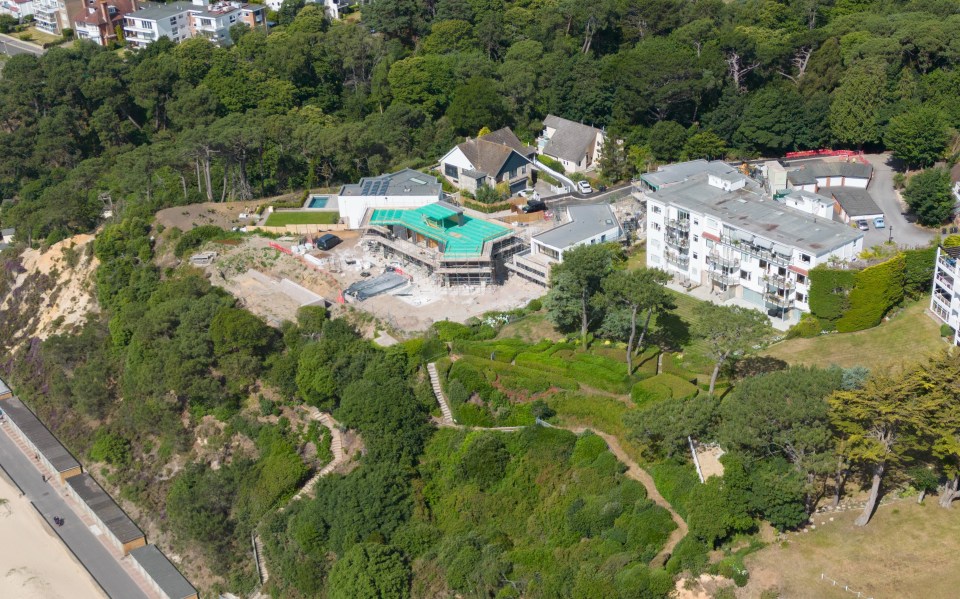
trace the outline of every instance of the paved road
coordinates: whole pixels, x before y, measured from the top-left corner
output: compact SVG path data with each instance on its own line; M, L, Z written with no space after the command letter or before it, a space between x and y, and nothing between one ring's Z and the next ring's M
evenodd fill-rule
M6 54L10 56L19 54L28 53L40 56L46 51L43 48L35 44L26 42L5 34L0 34L0 53Z
M63 516L67 522L61 527L52 526L109 596L115 599L148 599L144 593L101 542L69 507L65 501L50 485L42 480L41 474L31 461L22 453L5 430L0 430L0 462L8 473L51 524L54 516ZM28 543L29 539L20 539L16 542Z
M890 227L893 228L893 241L898 244L912 247L917 246L925 246L936 236L936 232L925 229L909 223L903 215L906 208L900 204L893 186L893 169L887 164L890 154L870 154L865 156L866 160L874 167L874 175L868 190L873 198L884 213L887 229L879 230L874 229L871 221L870 230L865 234L864 247L868 248L886 241L890 238Z

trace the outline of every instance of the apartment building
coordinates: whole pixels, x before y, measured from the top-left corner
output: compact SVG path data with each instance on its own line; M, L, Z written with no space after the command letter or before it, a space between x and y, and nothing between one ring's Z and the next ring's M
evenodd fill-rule
M36 27L41 30L54 35L62 35L64 29L70 28L77 17L84 13L85 0L34 0L34 16Z
M138 10L139 6L136 0L93 0L87 4L84 12L75 18L74 25L75 38L88 40L102 46L118 40L117 28L123 28L125 15Z
M190 2L176 2L135 11L126 16L124 30L128 43L135 48L142 48L164 36L177 43L193 37L201 36L218 45L227 46L232 44L229 31L232 26L242 23L252 28L266 28L266 6L236 2L219 2L211 3L206 0L194 0Z
M768 196L759 184L723 162L694 161L666 167L657 172L641 176L642 192L647 204L647 265L663 269L690 288L703 285L722 299L738 298L786 321L798 321L801 313L808 311L809 269L832 260L846 261L855 259L862 250L863 233L833 220L798 210Z
M955 345L960 345L960 299L955 291L958 287L957 283L960 282L960 247L939 247L937 252L930 309L936 317L953 328L954 332L953 340Z
M34 0L0 0L0 14L4 14L9 15L19 20L26 18L34 14L35 10Z

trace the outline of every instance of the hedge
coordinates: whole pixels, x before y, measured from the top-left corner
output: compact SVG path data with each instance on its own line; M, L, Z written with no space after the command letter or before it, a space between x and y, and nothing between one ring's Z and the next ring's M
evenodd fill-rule
M485 204L478 202L464 199L462 204L466 207L479 212L488 213L493 213L512 209L513 205L508 202L503 202L492 204Z
M538 161L557 172L561 174L565 174L565 170L562 164L558 161L548 156L541 155L537 157Z
M904 281L905 257L901 254L885 262L859 271L855 277L855 285L849 296L850 308L836 323L836 327L839 332L853 332L873 327L879 324L888 311L904 299Z
M903 300L905 287L906 258L903 252L886 261L859 271L831 269L820 265L809 272L811 284L809 302L811 311L820 321L821 327L847 333L877 326L888 311ZM910 274L914 277L919 276L921 256L911 257L915 271Z
M434 323L433 327L436 332L439 339L444 342L449 342L459 340L486 340L494 338L498 332L494 328L488 325L476 324L478 325L469 325L448 321L439 321Z
M700 483L695 469L692 464L681 465L669 462L663 462L650 466L648 469L659 492L674 508L680 516L686 519L688 514L687 505L693 490L698 487Z
M798 323L794 325L787 331L786 338L790 339L798 337L805 338L812 338L820 335L823 329L823 325L817 317L809 314L805 314Z
M644 403L648 401L675 398L684 398L691 397L699 391L697 386L678 376L668 373L662 373L636 383L631 391L631 395L635 402Z
M905 293L912 297L918 297L929 293L935 265L937 247L933 247L903 251L905 261L904 274L904 285Z

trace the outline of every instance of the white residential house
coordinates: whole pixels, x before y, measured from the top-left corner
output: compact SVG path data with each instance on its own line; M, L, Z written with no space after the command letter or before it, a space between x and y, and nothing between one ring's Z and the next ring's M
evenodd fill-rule
M62 35L64 29L71 28L75 18L84 12L85 5L84 0L35 0L33 5L35 24L38 29L54 35Z
M538 140L538 154L549 157L560 162L567 173L576 172L583 172L595 169L600 160L605 139L605 134L601 129L552 115L548 115L544 120L544 128Z
M362 178L359 183L341 186L337 200L340 217L352 230L360 228L365 215L369 209L404 209L419 208L440 201L443 194L442 187L435 177L410 169L405 169L395 173Z
M527 187L529 178L532 174L535 149L524 145L509 128L504 128L475 139L470 139L454 147L440 159L441 172L447 180L457 187L474 194L478 187L485 185L491 187L504 182L509 183L511 194Z
M35 9L35 5L34 0L0 0L0 14L7 14L19 20L34 15Z
M544 286L548 286L550 270L553 264L561 263L565 252L582 245L619 241L624 233L610 205L606 204L595 205L571 205L566 208L566 222L531 238L529 250L514 255L512 262L507 263L507 268L522 277Z
M126 15L124 22L124 35L128 44L135 48L142 48L152 43L162 37L166 37L176 43L189 39L192 35L190 28L190 3L181 1L163 5L159 5L135 11Z
M774 199L778 200L787 206L803 212L827 219L833 218L835 202L832 198L811 192L799 189L780 192L775 195Z
M953 341L955 345L960 345L960 297L956 294L960 289L960 247L938 247L933 282L933 290L930 307L931 312L954 330Z
M809 269L832 260L847 261L855 259L862 249L863 233L833 220L791 208L766 195L760 185L723 163L700 161L701 172L695 172L696 163L681 163L676 170L668 166L657 172L641 176L647 207L647 266L665 270L679 280L691 286L705 285L722 299L738 298L771 315L793 322L799 320L800 314L809 311Z

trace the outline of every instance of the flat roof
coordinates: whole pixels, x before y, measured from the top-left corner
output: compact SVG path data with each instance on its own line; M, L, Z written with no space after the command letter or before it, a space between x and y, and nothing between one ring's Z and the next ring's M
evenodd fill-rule
M79 463L51 432L19 398L14 396L0 403L0 407L6 415L30 441L53 467L60 473L81 467Z
M805 159L783 162L784 167L799 169L790 172L792 173L806 173L805 181L810 178L841 177L861 178L868 179L872 176L873 169L871 165L855 160L825 160L817 157L816 159ZM797 177L804 177L798 174Z
M704 159L689 161L662 166L655 172L642 174L640 178L658 190L661 186L679 183L699 174L705 173L723 176L735 173L740 174L737 169L722 161L708 161Z
M11 390L7 384L1 379L0 380L0 395L4 395L12 392L11 391Z
M801 189L792 189L781 196L785 198L796 197L808 199L826 205L833 206L834 200L821 194L816 193Z
M145 535L130 518L87 472L68 478L66 482L96 515L98 518L121 543L126 543L143 537Z
M548 246L562 250L596 236L615 227L619 228L619 224L610 206L606 204L571 206L567 210L572 220L533 237L537 241Z
M128 18L152 20L157 20L170 17L194 9L199 8L188 2L181 1L168 4L156 5L128 13L125 17Z
M863 237L862 232L843 224L794 209L766 198L753 188L749 187L728 192L707 184L708 175L705 173L651 194L651 198L714 217L724 223L778 244L798 248L818 256L823 255Z
M825 187L820 190L826 194L832 196L841 206L846 213L852 217L871 217L883 215L883 211L879 208L869 193L865 189L846 187Z
M439 202L415 209L374 209L369 220L370 225L388 226L399 225L423 235L443 245L445 255L455 255L467 257L481 256L485 243L505 236L512 232L509 227L473 217L446 208Z
M165 595L173 599L184 599L196 595L197 591L166 556L153 543L132 550L129 555L142 567L157 584Z
M436 195L439 200L442 191L442 187L435 177L410 169L405 169L394 173L381 175L376 177L365 177L355 184L349 184L342 186L339 193L340 197L385 196L411 196Z

